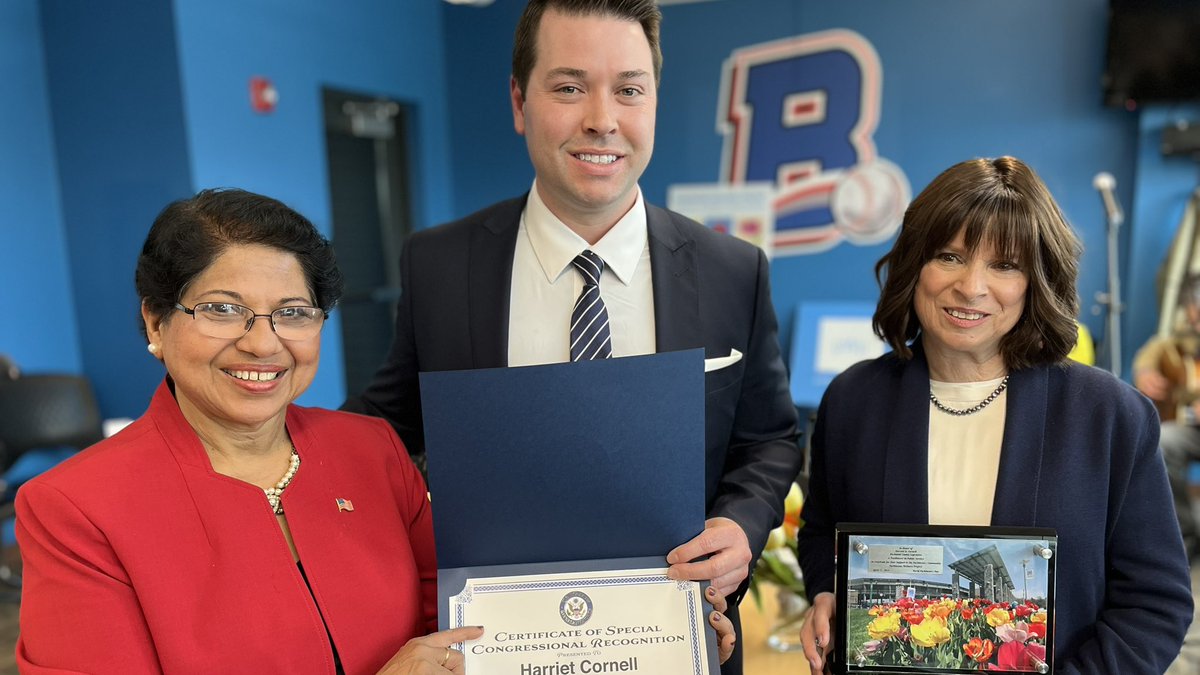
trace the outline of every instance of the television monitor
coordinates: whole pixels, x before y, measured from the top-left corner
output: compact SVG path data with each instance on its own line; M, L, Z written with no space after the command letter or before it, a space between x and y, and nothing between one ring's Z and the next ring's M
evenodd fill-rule
M1131 110L1147 103L1200 100L1200 0L1111 0L1108 25L1106 65L1104 77L1104 98L1107 105L1124 107Z

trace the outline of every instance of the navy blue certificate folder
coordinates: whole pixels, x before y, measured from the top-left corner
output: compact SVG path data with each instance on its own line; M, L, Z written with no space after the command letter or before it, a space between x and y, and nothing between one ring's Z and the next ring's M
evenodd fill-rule
M587 597L599 607L611 604L602 589L633 582L621 570L664 570L666 553L703 531L705 514L704 357L698 350L585 362L482 370L421 373L421 396L438 562L439 628L465 625L464 607L474 601L460 599L469 579L485 584L471 589L486 594L489 579L520 577L531 581L499 584L509 592L541 593L548 590ZM693 625L689 672L719 672L713 627L692 613L679 615L680 626ZM581 572L613 572L615 576L595 578L595 583L529 575L574 574ZM536 615L515 620L518 626L524 621L563 623L556 610L551 617ZM631 604L622 620L633 626L641 611ZM704 632L704 642L695 642L697 627Z
M583 362L481 370L421 373L420 379L429 476L439 569L643 557L655 557L665 567L665 555L703 530L705 513L704 364L702 350L696 350Z

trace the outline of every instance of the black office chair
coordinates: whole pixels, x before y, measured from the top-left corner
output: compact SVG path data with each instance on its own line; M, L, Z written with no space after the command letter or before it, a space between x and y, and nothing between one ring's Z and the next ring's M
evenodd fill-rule
M26 451L37 448L67 446L81 449L103 439L101 415L91 385L87 379L80 376L60 374L32 374L9 380L0 379L0 442L5 448L0 460L0 471L5 471Z
M103 439L102 421L98 405L89 381L84 377L59 374L35 374L9 378L0 376L0 472L7 472L22 455L33 449L66 447L81 449ZM0 581L19 589L20 583L19 558L14 550L5 550L0 555ZM17 485L9 485L0 479L0 522L15 516L13 501Z

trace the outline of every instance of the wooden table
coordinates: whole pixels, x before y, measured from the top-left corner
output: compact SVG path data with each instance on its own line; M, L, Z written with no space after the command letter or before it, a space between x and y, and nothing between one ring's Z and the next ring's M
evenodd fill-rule
M752 596L748 595L740 606L742 625L742 634L738 637L742 641L745 675L809 675L809 667L801 651L789 652L778 652L767 646L767 637L777 614L778 604L774 586L767 585L762 595L763 606L760 612Z

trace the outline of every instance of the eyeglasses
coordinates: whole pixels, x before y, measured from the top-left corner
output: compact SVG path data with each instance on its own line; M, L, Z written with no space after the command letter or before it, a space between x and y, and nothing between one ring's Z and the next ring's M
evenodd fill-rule
M193 317L196 325L203 334L214 338L235 339L240 338L250 330L257 318L269 318L273 330L281 339L299 341L315 337L320 331L327 316L325 311L317 307L299 306L280 307L269 314L257 314L249 308L238 304L222 302L197 303L191 310L176 302L175 308Z

